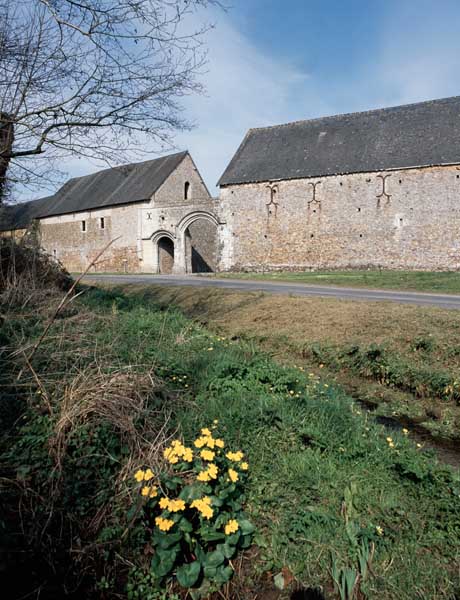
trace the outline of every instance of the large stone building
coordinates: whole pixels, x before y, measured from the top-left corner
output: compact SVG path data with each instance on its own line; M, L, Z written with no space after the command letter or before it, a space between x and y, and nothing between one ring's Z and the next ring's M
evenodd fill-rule
M221 268L237 270L335 268L379 266L386 268L431 269L460 269L460 97L366 112L342 115L250 130L220 180L220 215L227 224L228 235L221 259Z
M210 195L189 153L183 152L145 162L104 170L91 175L71 179L52 196L6 208L0 220L1 229L22 236L33 222L42 247L51 255L62 262L69 271L81 271L94 261L107 244L112 243L98 259L93 269L99 271L178 273L215 270L218 258L218 219L216 215L216 201Z
M102 271L181 273L221 270L248 270L371 267L421 269L460 269L460 96L398 107L322 118L250 130L219 181L221 197L213 200L187 151L146 162L123 166L70 180L55 195L6 209L0 217L0 230L21 234L34 222L44 248L72 271L81 271L89 265L108 242L114 241L93 268Z

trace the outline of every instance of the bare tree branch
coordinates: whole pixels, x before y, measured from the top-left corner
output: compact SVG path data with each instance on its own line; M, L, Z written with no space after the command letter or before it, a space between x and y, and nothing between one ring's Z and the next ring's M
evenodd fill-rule
M0 0L0 202L2 181L8 177L11 181L30 184L33 176L47 170L37 168L37 161L45 161L51 166L70 156L84 156L107 162L121 161L143 152L146 146L171 147L174 134L191 126L183 116L180 101L184 96L201 91L199 77L207 59L202 38L211 25L202 24L196 13L201 9L220 4L217 0L15 0Z

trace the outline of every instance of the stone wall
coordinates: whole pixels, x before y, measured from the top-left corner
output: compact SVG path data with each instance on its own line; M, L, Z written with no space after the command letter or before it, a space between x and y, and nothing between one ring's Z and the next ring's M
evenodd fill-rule
M160 253L157 244L161 236L153 241L154 234L163 231L170 238L174 238L174 248L179 250L180 259L182 247L178 226L184 217L193 212L214 212L215 202L210 196L191 158L187 156L159 188L149 201L59 216L40 219L41 244L50 255L61 261L70 272L82 272L110 240L115 240L91 270L102 272L170 272L172 268L171 257L165 249ZM216 258L210 234L210 226L214 226L214 240L216 226L201 219L192 225L194 239L198 245L197 249L208 263L215 265ZM189 182L188 199L184 198L185 182ZM101 227L101 218L104 218L104 228ZM84 220L85 232L81 229Z
M135 272L141 270L141 259L138 241L138 222L139 208L137 204L129 205L45 218L40 220L41 245L50 255L61 261L70 272L79 272L84 270L97 255L110 241L114 240L112 244L99 259L92 271L108 272ZM83 232L83 221L86 225Z
M460 268L460 167L447 166L374 173L370 173L228 186L221 190L221 218L227 222L227 229L222 234L223 247L220 265L222 270L254 270L273 269L296 270L316 268L356 268L375 267L436 270Z
M192 272L196 273L205 272L215 272L217 268L218 257L217 255L218 251L217 228L215 224L203 219L198 219L187 228L187 252L191 256L187 256L187 260L191 267Z

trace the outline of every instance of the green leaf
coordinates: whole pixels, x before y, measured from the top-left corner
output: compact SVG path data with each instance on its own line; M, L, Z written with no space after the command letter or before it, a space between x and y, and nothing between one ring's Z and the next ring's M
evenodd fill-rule
M217 541L221 540L225 538L225 534L206 527L202 527L199 531L199 533L202 539L207 542Z
M195 585L200 575L201 571L201 566L198 560L191 563L185 564L178 568L176 573L176 577L180 585L185 588L189 588Z
M243 549L246 549L250 547L252 542L252 536L250 535L242 535L239 541L239 547Z
M163 550L163 551L158 550L152 559L151 564L151 570L156 577L160 578L164 577L169 574L172 570L177 556L178 549L174 549L173 551L169 550L167 551Z
M161 549L166 549L170 548L176 544L181 540L182 536L182 532L180 531L173 533L161 533L156 531L152 538L156 546Z
M238 542L240 538L241 534L239 530L234 533L225 537L226 539L226 543L232 545L236 545Z
M213 552L207 553L205 561L205 566L210 567L217 567L224 563L225 559L225 555L224 554L220 549L217 549Z
M178 525L179 529L183 532L185 532L189 533L193 531L193 525L184 517L183 517L179 520Z
M284 577L282 573L278 573L274 578L274 583L276 588L280 590L284 590L285 584Z
M233 575L234 572L231 566L227 565L228 566L221 565L223 566L218 567L215 574L214 579L215 582L221 584L228 582Z
M255 531L255 527L249 520L245 519L240 519L242 520L238 520L239 527L243 535L247 535L251 534Z
M227 559L230 559L235 555L236 551L236 546L226 543L225 544L221 544L216 548L222 551L224 555Z

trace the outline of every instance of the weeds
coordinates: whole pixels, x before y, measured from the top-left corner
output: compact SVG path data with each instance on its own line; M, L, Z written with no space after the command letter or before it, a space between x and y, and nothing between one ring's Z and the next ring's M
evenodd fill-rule
M383 599L452 598L459 586L460 482L458 475L438 465L431 454L413 443L408 435L393 433L390 447L388 434L336 387L301 369L277 364L253 345L213 334L187 318L172 306L166 310L141 296L113 290L93 290L76 300L77 314L62 315L33 358L33 368L39 376L53 411L44 411L35 378L24 375L24 395L16 420L2 435L0 450L5 528L22 546L22 555L30 558L20 566L29 573L40 555L52 566L59 590L74 588L83 599L98 588L105 598L162 598L152 587L151 561L156 555L157 544L150 516L144 519L142 510L146 496L132 490L132 476L140 466L161 475L165 449L173 439L194 440L196 430L218 418L221 437L230 448L244 448L251 470L244 488L248 517L257 527L258 555L252 554L244 573L239 559L232 559L237 576L221 590L225 598L255 596L264 573L292 572L293 585L330 590L334 582L343 593ZM22 321L20 311L2 327L4 339L11 339L11 326L21 331L17 338L28 344L39 338L47 321L38 314L34 323ZM23 355L9 348L1 354L3 383L10 383L23 364ZM14 578L19 596L44 583L39 577L27 587ZM238 509L233 506L224 521L239 520ZM150 515L173 521L174 512ZM175 501L180 495L179 487L166 497ZM167 586L163 598L180 592ZM170 568L177 574L178 563Z

